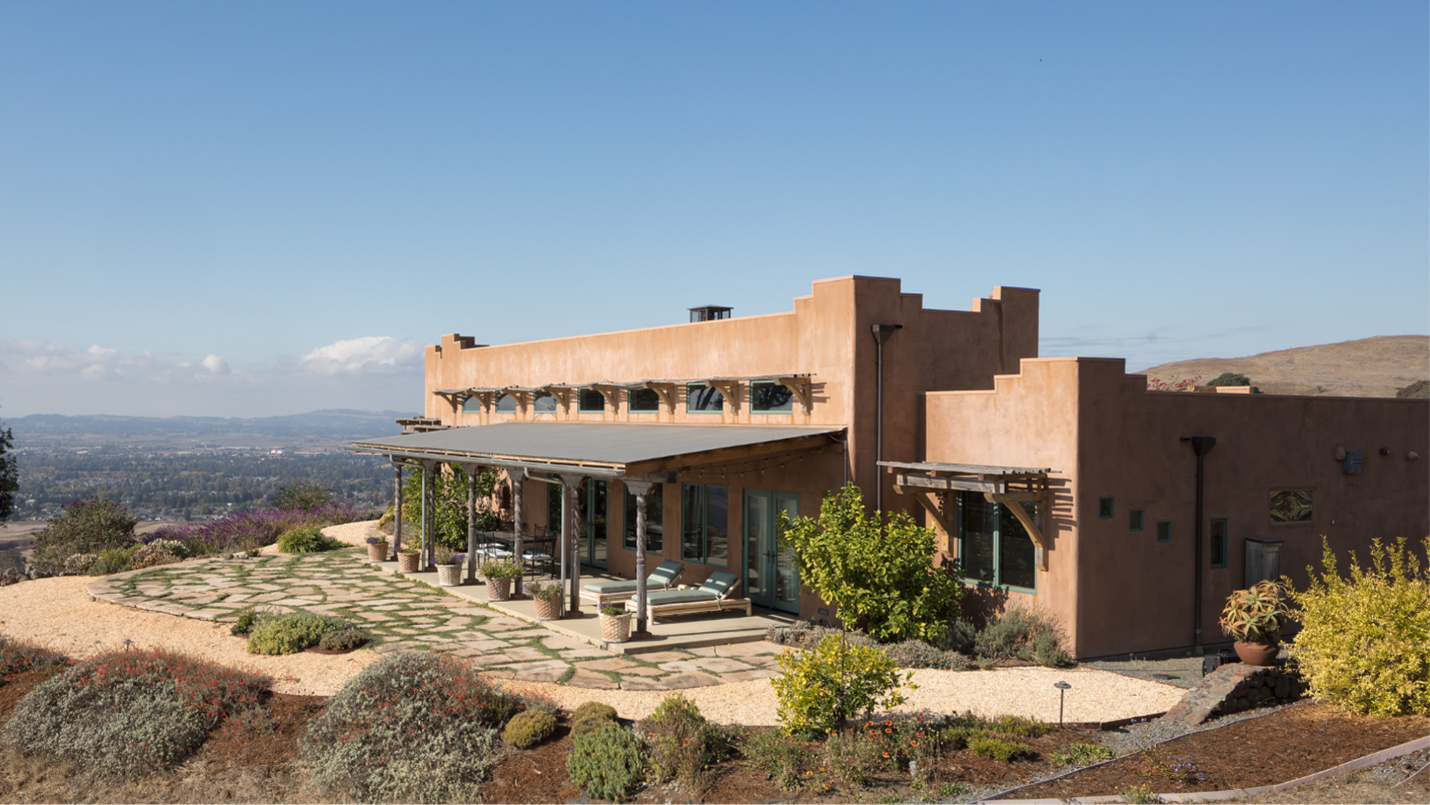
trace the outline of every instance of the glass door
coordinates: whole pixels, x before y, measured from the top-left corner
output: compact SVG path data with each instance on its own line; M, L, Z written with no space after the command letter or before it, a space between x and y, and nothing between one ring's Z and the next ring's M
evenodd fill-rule
M791 519L799 515L798 494L762 490L746 490L744 503L745 559L745 584L748 596L754 603L769 608L795 612L799 611L799 589L798 570L794 552L778 530L779 512L786 512Z
M593 478L586 481L576 494L578 534L582 563L604 570L608 567L608 506L607 501L608 481Z

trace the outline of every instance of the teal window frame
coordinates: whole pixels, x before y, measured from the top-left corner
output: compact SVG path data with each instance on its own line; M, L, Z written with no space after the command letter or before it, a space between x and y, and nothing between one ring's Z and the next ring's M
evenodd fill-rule
M1209 531L1209 556L1211 568L1226 568L1227 564L1229 541L1229 527L1227 518L1217 518L1210 520ZM1221 557L1218 562L1218 553Z
M486 409L478 395L466 395L462 403L462 409L463 413L481 413ZM474 402L476 407L471 407Z
M518 413L521 407L517 398L514 394L506 393L502 393L494 402L494 412L499 413ZM507 409L502 409L503 402L508 400L511 402L511 408Z
M965 584L1036 594L1037 586L1036 546L1013 514L1007 510L1006 504L992 504L996 513L991 546L990 561L993 578L989 580L964 578ZM1021 533L1023 538L1028 540L1033 564L1031 568L1033 585L1029 586L1005 583L1003 579L1003 540L1005 536L1011 536L1013 531ZM957 500L956 529L958 533L960 567L964 565L969 554L969 541L965 533L965 505L969 499L980 504L985 502L982 493L961 492L956 494ZM1015 524L1013 528L1004 528L1004 519Z
M655 483L647 497L647 554L661 555L663 551L663 496L664 484ZM626 488L624 494L623 547L627 550L636 551L636 497ZM661 526L661 535L652 542L650 530L651 525Z
M577 407L578 413L604 413L606 410L606 397L598 391L590 387L582 387L577 390L578 405ZM599 398L599 406L595 407L589 407L586 400Z
M1171 542L1172 538L1171 531L1171 521L1158 521L1156 528L1156 541L1160 543L1166 543Z
M750 414L765 415L789 415L794 413L794 393L786 387L773 381L755 381L750 384ZM761 389L776 388L783 390L787 397L784 408L761 408Z
M729 568L731 553L729 529L729 487L722 485L696 484L686 483L682 485L681 503L680 554L681 561L694 562L714 567ZM719 524L718 509L712 511L711 493L718 490L725 500L723 525ZM712 547L722 540L724 545L724 559L719 561L712 559ZM695 551L691 552L688 538L693 533L695 537ZM693 518L699 522L690 522Z
M1144 531L1144 512L1140 509L1129 509L1129 526L1128 530L1131 532L1140 532Z
M1113 519L1115 516L1115 501L1113 497L1099 497L1099 519Z
M720 390L712 386L707 386L701 383L687 384L686 393L686 414L717 415L724 413L724 396ZM714 409L692 408L691 401L693 394L705 395L713 394L720 404Z
M531 408L534 415L554 415L559 407L559 402L553 393L546 392L533 392ZM550 400L550 409L544 409L537 406L546 400Z
M627 409L629 413L659 413L661 401L659 394L653 389L639 388L628 388L627 393ZM651 407L645 407L643 403L638 402L638 395L648 400L654 399Z

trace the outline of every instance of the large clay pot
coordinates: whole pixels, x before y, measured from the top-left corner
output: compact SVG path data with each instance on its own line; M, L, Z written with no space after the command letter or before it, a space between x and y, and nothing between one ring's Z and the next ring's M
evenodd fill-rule
M382 542L383 543L371 544L367 544L369 560L375 563L388 561L388 543Z
M419 552L415 552L408 553L398 553L399 571L403 573L414 573L418 571L418 567L420 556Z
M1234 648L1240 660L1245 664L1257 666L1271 666L1279 653L1279 643L1252 643L1238 641L1234 643Z
M462 585L462 574L463 566L459 564L452 565L437 565L438 585L449 587Z
M491 578L487 578L485 582L487 590L487 596L489 601L506 601L510 600L511 585L512 580L508 578L495 579Z
M557 620L561 618L562 612L562 601L561 597L547 599L539 598L534 598L536 617L540 620Z
M609 643L623 643L629 641L632 614L618 615L614 616L601 614L599 619L602 633L602 639Z

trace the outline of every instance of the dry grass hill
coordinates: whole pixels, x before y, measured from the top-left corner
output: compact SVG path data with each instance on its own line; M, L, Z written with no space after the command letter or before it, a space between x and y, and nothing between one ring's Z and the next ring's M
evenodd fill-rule
M1430 377L1430 336L1409 335L1405 336L1383 336L1344 342L1269 352L1242 358L1197 359L1170 363L1148 369L1140 373L1172 382L1200 375L1199 386L1225 372L1244 373L1263 393L1368 397L1395 397L1398 390Z

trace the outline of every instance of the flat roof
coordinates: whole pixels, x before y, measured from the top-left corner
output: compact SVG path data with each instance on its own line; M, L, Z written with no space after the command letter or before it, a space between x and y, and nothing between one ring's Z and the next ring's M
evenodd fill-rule
M844 427L814 427L544 422L507 422L481 426L460 427L352 442L347 449L410 458L450 461L469 459L474 463L617 477L625 475L628 468L689 456L744 447L768 446L842 432ZM789 449L799 449L801 445L791 443Z

